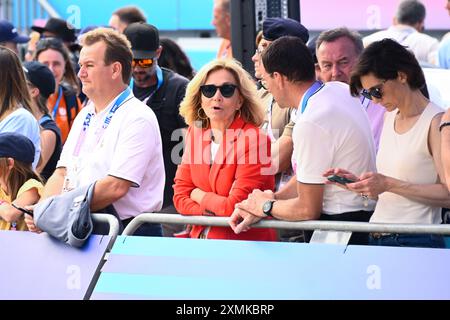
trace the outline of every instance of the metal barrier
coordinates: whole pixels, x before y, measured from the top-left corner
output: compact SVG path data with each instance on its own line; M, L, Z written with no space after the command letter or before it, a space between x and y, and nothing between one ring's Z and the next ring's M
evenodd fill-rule
M117 219L117 218L110 214L108 214L96 213L91 215L94 223L104 223L109 225L108 237L109 236L111 236L111 239L109 245L108 243L107 251L110 251L118 234L119 234L119 223Z
M251 227L258 228L274 228L279 229L302 230L342 231L347 232L368 232L391 233L428 234L450 235L450 225L436 225L414 224L387 224L354 222L326 221L320 221L316 220L308 221L291 222L278 220L262 220ZM228 226L229 217L190 216L186 216L174 214L148 213L143 213L134 218L123 231L122 235L132 235L141 224L146 223L160 223L183 224L189 224L211 226Z

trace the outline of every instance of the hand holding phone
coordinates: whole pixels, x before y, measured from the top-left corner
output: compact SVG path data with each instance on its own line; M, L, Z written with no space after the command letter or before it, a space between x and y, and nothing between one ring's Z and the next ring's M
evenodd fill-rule
M13 203L11 203L11 206L20 211L33 217L34 216L33 211L28 210L24 208L18 206Z
M332 182L338 183L344 185L348 183L354 183L355 181L341 176L335 175L329 175L331 176L327 176L327 179Z

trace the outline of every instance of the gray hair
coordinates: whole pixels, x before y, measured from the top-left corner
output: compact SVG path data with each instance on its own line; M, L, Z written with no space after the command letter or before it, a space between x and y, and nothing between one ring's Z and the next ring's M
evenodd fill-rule
M353 42L356 53L360 55L364 48L363 44L362 37L358 32L350 30L345 27L336 28L324 31L319 35L316 41L316 52L320 46L324 42L332 42L342 37L345 37L349 39Z

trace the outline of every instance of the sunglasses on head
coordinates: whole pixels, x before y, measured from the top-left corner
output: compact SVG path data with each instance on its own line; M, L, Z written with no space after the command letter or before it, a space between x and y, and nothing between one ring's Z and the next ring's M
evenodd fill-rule
M208 98L212 98L216 93L218 88L219 89L222 96L226 98L229 98L233 96L237 86L233 84L225 84L221 86L211 85L202 85L200 88L203 95Z
M381 99L383 95L383 94L382 90L383 86L387 80L383 80L381 83L367 90L362 88L361 95L370 100L374 99L372 98Z
M144 68L148 68L152 66L154 62L154 59L150 59L152 58L148 59L133 59L132 62L132 67L134 67L138 66Z
M64 48L64 45L61 39L53 37L49 37L47 38L42 38L37 42L36 47L36 51L42 51L51 48Z

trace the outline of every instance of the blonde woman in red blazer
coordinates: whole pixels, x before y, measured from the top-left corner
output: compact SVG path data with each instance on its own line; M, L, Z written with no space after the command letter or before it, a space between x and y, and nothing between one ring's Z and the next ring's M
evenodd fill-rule
M256 96L256 88L249 75L238 63L230 59L219 59L208 64L201 69L187 87L186 97L181 104L180 111L189 127L186 137L186 144L182 161L177 170L174 187L174 204L178 212L184 215L232 216L235 204L245 200L254 189L274 190L274 176L269 172L270 162L270 139L258 129L264 118L263 109ZM276 241L276 230L255 228L237 235L228 227L191 226L184 234L192 238L255 240Z

